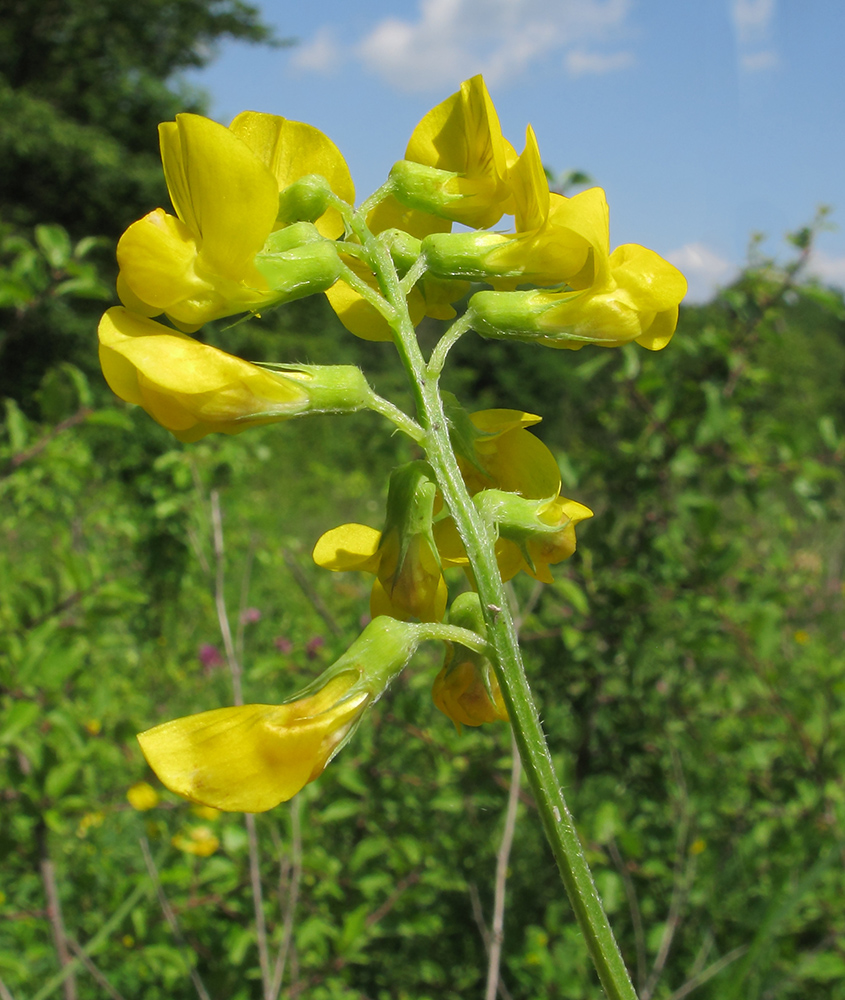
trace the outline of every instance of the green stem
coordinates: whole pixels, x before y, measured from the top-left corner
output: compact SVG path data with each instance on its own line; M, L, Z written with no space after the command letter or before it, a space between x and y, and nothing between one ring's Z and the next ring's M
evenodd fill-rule
M426 452L445 500L466 548L484 613L492 660L510 718L522 762L546 833L581 930L585 938L603 988L610 1000L637 1000L635 992L588 867L573 819L565 802L522 663L517 634L485 522L469 496L452 447L438 384L445 348L430 367L425 366L398 276L387 253L373 237L362 239L384 296L396 314L391 324L397 348L414 387L420 424L426 429ZM359 235L367 228L358 226Z
M483 655L490 655L490 650L488 642L473 631L457 626L438 623L422 623L417 626L417 634L421 641L434 640L456 643Z
M454 322L438 342L432 352L427 368L427 374L429 378L438 379L443 369L448 353L457 342L471 327L471 315L468 310Z
M405 433L419 444L423 444L425 437L425 433L418 423L406 414L398 407L390 401L382 397L373 391L369 397L368 408L382 415L392 422L397 428Z

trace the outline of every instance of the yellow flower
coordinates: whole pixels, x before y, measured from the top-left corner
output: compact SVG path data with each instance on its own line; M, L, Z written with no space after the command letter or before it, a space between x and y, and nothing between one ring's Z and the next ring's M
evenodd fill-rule
M521 411L494 408L470 414L470 421L481 434L473 440L473 456L459 456L459 465L470 495L487 500L485 511L489 519L498 525L499 535L495 544L496 557L503 580L511 580L520 570L543 582L552 582L549 567L570 557L575 549L575 525L593 514L588 507L559 495L561 483L559 468L551 450L526 428L540 421L541 417ZM448 516L434 525L434 536L443 566L469 568L469 560L453 521Z
M460 725L476 726L495 721L507 721L508 716L497 680L491 670L489 675L490 693L485 685L483 676L476 663L470 660L464 660L448 668L444 666L436 677L432 690L432 698L437 708L455 722L460 731Z
M495 224L508 209L511 197L508 175L510 165L518 159L515 150L503 137L497 114L481 75L462 83L460 90L427 113L416 127L407 146L404 160L397 163L391 172L395 198L409 207L475 228L486 228Z
M338 572L355 570L373 573L376 577L371 594L370 609L371 616L385 615L402 620L441 621L445 611L448 593L436 551L424 534L417 534L408 539L403 553L399 528L392 528L386 535L364 524L348 523L324 533L317 542L313 552L314 562L321 567Z
M200 857L208 857L217 851L220 845L219 839L208 827L198 826L189 829L187 835L181 833L174 835L171 839L171 845L184 852Z
M423 240L422 247L428 267L434 274L488 281L500 288L528 282L541 285L558 285L575 281L588 262L592 245L584 233L585 213L602 213L602 206L580 196L571 199L550 192L533 129L528 126L525 149L508 174L513 198L516 233L482 232L434 234Z
M433 683L432 698L437 708L452 719L459 732L462 725L478 726L484 723L508 719L508 715L492 665L484 656L457 643L446 643L446 662ZM455 599L449 611L449 623L486 636L486 628L478 594L465 592Z
M669 342L677 325L678 305L686 293L687 285L683 276L677 269L651 250L634 244L626 244L609 253L608 215L604 191L594 188L565 201L557 221L590 244L590 255L582 271L566 279L569 288L559 291L482 291L473 296L470 302L474 329L484 336L519 339L551 347L577 350L589 343L607 347L616 347L633 341L651 350L659 350Z
M113 307L103 317L99 325L100 361L108 385L122 400L142 406L158 423L170 430L180 441L194 441L213 431L234 434L251 427L287 419L308 412L347 412L365 407L372 393L360 370L351 366L294 366L284 371L271 371L228 354L121 307Z
M309 396L301 378L278 375L116 306L105 314L99 325L100 361L108 384L118 396L128 402L140 405L159 423L170 430L182 441L194 441L213 431L233 434L252 426L292 417L308 408Z
M130 787L127 793L126 797L132 808L138 811L147 811L153 809L158 805L159 799L158 793L146 782L139 782Z
M361 524L346 524L327 532L318 540L312 555L318 565L335 571L362 570L376 575L370 602L372 616L385 615L402 620L442 621L448 594L434 540L432 528L435 506L438 500L433 472L424 461L414 461L394 469L390 478L384 531L380 532Z
M129 227L118 244L118 292L125 306L152 317L163 312L182 329L192 331L212 319L259 308L297 295L271 286L256 265L256 257L279 224L280 193L306 175L321 173L340 197L355 197L344 159L328 139L312 127L269 115L246 112L236 118L229 129L198 115L184 114L160 126L160 143L165 176L176 217L157 209ZM328 287L338 274L329 257L322 257L322 249L305 249L306 269L322 287L300 289L302 295ZM324 236L335 237L344 229L334 208L317 219L317 228Z
M170 790L195 803L226 811L261 812L289 799L320 774L353 733L367 706L380 696L411 655L418 641L414 627L385 618L373 620L345 654L309 687L282 705L255 704L213 710L164 723L137 736L144 755L160 779Z

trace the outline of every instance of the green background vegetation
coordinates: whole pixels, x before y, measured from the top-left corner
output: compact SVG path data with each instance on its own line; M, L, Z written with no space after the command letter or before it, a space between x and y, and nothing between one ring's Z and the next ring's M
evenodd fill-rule
M155 809L139 814L125 800L130 785L149 778L133 734L160 721L231 702L229 673L206 647L222 648L215 607L211 499L216 495L223 513L225 592L244 663L245 699L274 703L306 683L354 639L367 606L368 578L319 572L308 556L319 533L349 519L380 526L387 472L413 450L374 415L312 419L182 446L141 412L115 401L98 373L94 331L99 313L112 300L114 239L124 225L166 199L155 151L155 123L202 100L172 87L172 72L201 62L216 37L268 38L252 9L235 2L45 3L17 3L0 30L0 397L5 408L0 450L0 980L15 999L66 995L48 913L45 871L53 871L70 948L94 944L89 960L116 996L174 1000L198 995L187 968L194 967L214 1000L247 1000L261 995L245 825L240 814L205 819L167 793ZM578 553L541 593L517 580L528 668L571 808L635 982L656 999L833 1000L845 997L845 655L843 649L845 394L845 306L841 294L802 279L813 228L793 235L784 266L752 254L744 274L710 304L684 308L675 341L657 356L641 350L556 352L465 337L452 356L447 382L469 409L508 405L544 415L537 431L559 458L566 491L597 514L579 529ZM268 936L281 943L292 889L298 894L282 995L315 1000L481 997L487 962L480 924L491 922L494 871L510 777L510 739L503 725L457 733L428 698L441 653L424 648L323 777L289 804L258 818ZM504 997L597 998L599 993L529 795L522 792L509 871L502 974ZM209 330L210 340L252 360L360 363L380 390L407 406L390 345L360 343L342 330L321 296L243 325ZM221 847L204 859L171 847L172 836L210 826ZM170 932L145 865L140 840L146 838L182 934ZM73 978L79 1000L111 995L91 970L80 964Z

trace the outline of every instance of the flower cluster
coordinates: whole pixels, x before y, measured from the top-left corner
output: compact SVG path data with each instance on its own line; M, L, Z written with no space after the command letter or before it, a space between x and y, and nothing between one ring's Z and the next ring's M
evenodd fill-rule
M600 187L568 197L550 191L535 134L529 125L521 154L504 136L484 80L478 75L423 116L385 184L356 211L351 174L338 148L315 127L268 114L244 111L228 127L188 113L159 126L161 155L173 213L158 208L130 226L118 244L120 301L99 322L100 360L107 382L120 398L140 407L183 442L312 414L375 410L409 434L427 455L393 470L382 529L348 523L324 533L313 550L316 564L334 571L362 570L375 576L369 605L374 621L326 674L286 703L217 709L155 727L138 737L150 764L169 789L207 807L254 811L272 808L318 776L411 653L430 622L450 637L444 666L434 683L433 700L460 728L509 717L486 641L467 524L479 522L504 582L521 573L550 583L551 567L573 555L576 525L593 514L585 505L562 496L559 468L552 452L529 430L541 417L517 410L491 409L468 415L455 402L436 420L422 402L417 422L374 393L359 369L343 365L260 364L235 357L193 336L207 323L240 314L253 315L305 296L324 293L344 327L362 340L396 342L422 401L424 383L435 386L441 369L425 361L411 330L425 317L456 321L443 344L471 329L481 336L576 350L586 345L664 347L673 335L687 283L677 270L651 250L632 244L610 249L608 204ZM445 570L464 569L470 586L450 604ZM181 845L193 853L212 852L214 837L201 835ZM136 809L151 808L148 786L137 785L129 798ZM452 448L450 472L432 458L435 437L437 454Z

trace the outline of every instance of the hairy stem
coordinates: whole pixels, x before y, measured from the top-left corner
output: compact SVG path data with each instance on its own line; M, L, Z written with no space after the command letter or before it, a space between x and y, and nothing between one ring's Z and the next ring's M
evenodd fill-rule
M594 884L571 814L567 808L523 667L516 629L486 525L465 486L450 440L448 424L439 390L439 371L426 369L397 273L384 247L360 223L357 229L385 297L393 309L396 318L391 322L396 346L414 388L420 425L426 430L426 454L467 552L484 614L493 663L524 768L563 881L604 990L611 1000L636 1000L636 994Z

